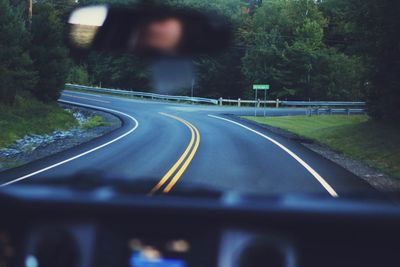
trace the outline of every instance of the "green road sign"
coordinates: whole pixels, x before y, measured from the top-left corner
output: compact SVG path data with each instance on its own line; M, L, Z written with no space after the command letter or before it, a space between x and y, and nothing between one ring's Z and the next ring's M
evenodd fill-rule
M253 86L253 90L268 90L270 89L270 85L266 84L262 85L258 85L254 84Z

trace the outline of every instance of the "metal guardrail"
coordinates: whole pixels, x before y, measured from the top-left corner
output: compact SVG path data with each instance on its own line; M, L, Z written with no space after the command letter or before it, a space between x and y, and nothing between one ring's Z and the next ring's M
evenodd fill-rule
M366 113L364 109L358 108L310 108L306 110L306 115L310 116L315 115L326 115L345 114L349 115L354 114L364 114Z
M127 90L114 89L106 88L102 88L86 86L73 84L65 84L65 89L74 89L90 91L98 92L103 93L109 93L129 96L136 97L156 99L164 100L183 101L198 103L205 103L217 105L218 104L218 100L206 98L197 97L179 96L165 95L152 93L142 92Z
M307 107L316 106L322 107L327 106L333 106L338 107L342 106L349 107L361 107L365 106L365 102L349 102L329 101L281 101L277 100L280 102L280 105L291 106L309 106Z
M225 102L230 104L234 103L240 106L244 104L250 104L259 106L267 104L272 104L276 106L276 107L283 106L309 107L364 107L366 102L351 102L329 101L283 101L278 99L274 100L265 100L267 101L259 100L252 100L232 99L227 99L219 98L218 101L221 107Z
M282 101L278 99L274 100L269 100L265 101L259 100L241 100L240 98L237 100L228 99L230 100L219 98L219 105L222 106L224 102L230 104L234 103L239 107L245 104L249 104L258 108L269 104L273 104L277 109L281 106L294 107L301 107L306 108L305 115L311 116L314 115L323 115L346 114L348 115L353 114L365 114L365 102L357 102L323 101Z
M259 100L225 99L221 98L217 99L204 98L198 97L178 96L166 95L144 92L106 88L93 87L67 83L64 88L75 89L105 93L109 93L137 97L164 100L168 100L198 103L204 103L223 106L224 103L233 104L237 105L239 107L243 105L243 104L252 105L259 107L266 104L273 105L276 107L284 106L303 107L308 108L309 114L324 114L345 113L349 114L354 112L359 113L363 113L364 111L365 102L322 101L283 101L278 99L265 101Z

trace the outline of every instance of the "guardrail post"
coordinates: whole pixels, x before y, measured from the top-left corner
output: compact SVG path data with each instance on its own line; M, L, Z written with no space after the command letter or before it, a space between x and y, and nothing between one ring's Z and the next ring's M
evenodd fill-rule
M260 108L260 99L257 99L257 108Z
M238 98L238 107L241 107L241 98Z
M348 107L346 111L348 116L349 114L350 116L350 109Z
M276 99L276 108L279 108L279 99Z
M223 102L222 104L223 100L221 96L219 99L219 106L222 106L223 104Z

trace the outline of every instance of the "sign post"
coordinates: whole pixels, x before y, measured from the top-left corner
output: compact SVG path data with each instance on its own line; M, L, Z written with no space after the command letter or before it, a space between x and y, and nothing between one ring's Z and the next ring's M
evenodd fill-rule
M263 115L265 118L266 114L266 100L267 90L264 90L264 106Z
M254 117L258 116L257 115L257 109L258 101L257 94L258 90L255 90L255 104ZM253 88L254 90L254 87Z
M266 98L267 90L271 89L270 88L270 85L266 84L253 84L253 90L255 90L255 111L254 115L256 118L257 114L257 107L258 103L257 94L258 90L264 90L264 118L266 114Z

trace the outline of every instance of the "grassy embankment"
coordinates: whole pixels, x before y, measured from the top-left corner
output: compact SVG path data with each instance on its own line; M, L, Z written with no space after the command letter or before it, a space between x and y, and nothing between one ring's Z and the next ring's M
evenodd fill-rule
M244 117L244 118L292 132L298 135L315 141L333 150L355 159L360 160L371 166L387 173L393 176L400 178L400 125L374 121L365 116L357 116L335 115L333 116L311 116L267 117Z
M88 120L83 123L80 127L84 129L88 129L101 126L106 126L110 125L109 123L105 122L101 116L96 115L89 118L88 119Z
M93 127L105 125L101 116L94 116L88 119L84 124L80 126L71 113L64 110L55 103L44 104L43 103L28 97L17 97L15 104L11 106L0 105L0 149L10 145L15 141L29 134L47 134L57 130L66 130L70 128L79 126L85 129L93 128Z

